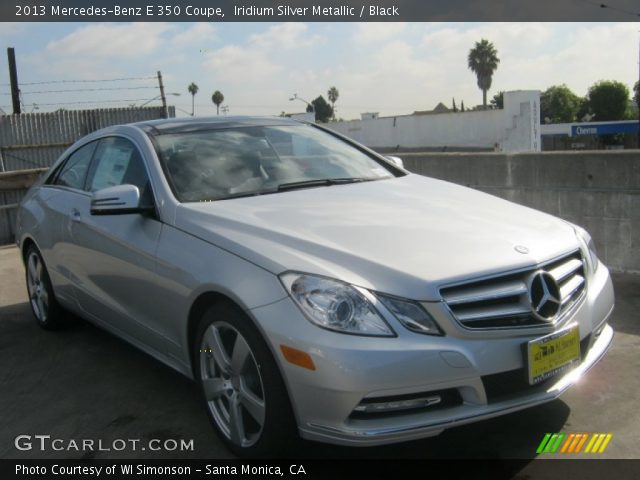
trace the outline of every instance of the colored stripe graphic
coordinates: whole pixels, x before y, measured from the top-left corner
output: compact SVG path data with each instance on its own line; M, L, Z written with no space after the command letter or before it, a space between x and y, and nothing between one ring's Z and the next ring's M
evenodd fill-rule
M589 441L585 450L585 453L590 453L591 451L591 449L596 440L598 436L597 434L594 434Z
M563 433L546 433L541 442L537 448L536 453L549 453L572 454L585 453L598 454L604 452L612 438L612 433L571 433L567 434ZM582 450L586 443L586 449Z
M566 436L567 435L563 433L559 433L556 441L552 448L551 453L556 453L556 452L560 447L561 444L563 440Z
M582 437L576 448L576 449L574 453L580 453L580 452L582 448L589 436L588 434L582 434Z
M570 444L573 440L576 435L576 434L571 433L567 438L561 449L560 453L566 453L567 450Z
M598 453L603 453L608 445L612 437L612 434L610 433L606 435L605 439L602 444Z
M558 436L558 434L552 434L552 435L544 450L544 453L553 453L552 450L552 448L556 441Z
M595 443L592 448L592 453L597 453L599 448L602 442L606 436L605 434L598 434L597 433L598 437Z
M537 454L542 453L547 442L550 439L551 435L550 433L546 433L542 441L539 445L536 451Z

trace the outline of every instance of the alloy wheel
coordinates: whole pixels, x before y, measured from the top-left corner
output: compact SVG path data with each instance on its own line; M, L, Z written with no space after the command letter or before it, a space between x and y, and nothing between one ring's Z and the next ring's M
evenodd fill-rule
M38 254L32 251L28 256L27 265L27 283L29 299L35 316L38 321L42 323L46 323L48 318L49 303L48 282L42 262Z
M219 429L232 443L241 447L250 447L259 440L264 427L266 413L264 388L260 368L246 339L236 328L228 323L220 321L213 323L207 327L202 337L200 349L200 375L205 398L213 418Z

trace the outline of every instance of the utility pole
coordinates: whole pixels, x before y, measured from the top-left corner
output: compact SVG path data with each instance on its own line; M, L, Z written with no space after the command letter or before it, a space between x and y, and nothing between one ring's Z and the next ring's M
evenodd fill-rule
M167 105L163 84L161 71L157 71L158 83L159 83L160 95L161 97L163 110L162 115L163 118L168 118L168 114Z
M20 114L21 112L19 90L14 48L9 47L7 50L8 59L8 63L10 78L11 92L13 108L13 114Z

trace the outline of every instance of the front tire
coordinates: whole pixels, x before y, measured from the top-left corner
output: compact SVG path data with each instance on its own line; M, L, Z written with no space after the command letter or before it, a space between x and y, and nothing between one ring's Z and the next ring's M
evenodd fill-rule
M264 340L256 328L241 310L229 304L221 303L209 308L201 319L195 340L194 351L196 369L195 373L200 386L209 417L219 436L233 453L241 457L267 457L282 454L287 440L296 434L295 424L285 386L274 359Z
M44 329L49 330L54 330L60 328L63 324L63 313L62 309L56 300L50 278L45 264L40 253L35 246L31 245L27 250L26 257L26 281L30 304L32 312L39 326Z

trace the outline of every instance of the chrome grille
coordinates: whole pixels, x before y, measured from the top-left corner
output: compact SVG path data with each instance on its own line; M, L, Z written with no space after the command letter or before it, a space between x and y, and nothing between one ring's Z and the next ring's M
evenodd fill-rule
M579 250L570 254L525 270L442 288L440 294L457 321L465 327L472 329L494 329L538 326L554 324L581 300L585 287L584 261ZM559 312L550 320L541 319L533 313L530 290L530 280L535 273L543 270L551 275L557 284L560 298Z

